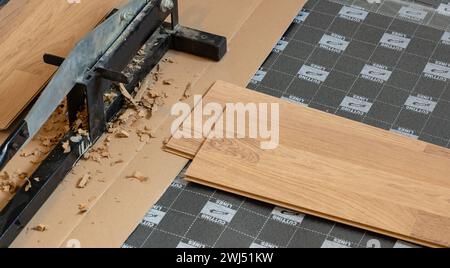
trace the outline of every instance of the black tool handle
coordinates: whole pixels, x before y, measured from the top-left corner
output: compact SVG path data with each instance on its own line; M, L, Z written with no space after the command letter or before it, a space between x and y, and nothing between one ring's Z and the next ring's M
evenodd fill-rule
M11 158L16 154L29 138L28 126L26 121L22 120L16 129L10 135L5 142L1 145L0 150L0 171L4 168Z
M227 51L227 41L226 37L220 36L213 34L189 28L188 27L178 26L174 34L172 34L172 49L211 59L215 61L219 61L223 58Z

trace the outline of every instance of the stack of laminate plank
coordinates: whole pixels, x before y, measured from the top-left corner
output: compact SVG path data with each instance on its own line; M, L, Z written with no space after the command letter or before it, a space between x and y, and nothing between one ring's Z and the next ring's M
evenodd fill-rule
M45 83L55 71L55 67L45 64L42 59L44 53L50 53L60 56L66 56L80 39L94 28L113 8L119 7L127 0L107 0L72 1L60 0L56 1L28 0L15 0L9 2L0 9L0 129L7 129L15 119L40 91Z
M185 175L188 180L284 207L428 246L437 247L450 247L450 151L446 149L356 122L282 100L223 82L217 81L203 98L202 106L210 102L221 103L279 103L279 145L274 149L267 150L261 149L262 138L171 138L166 145L166 150L194 160ZM193 129L180 127L179 132L185 131L195 133Z

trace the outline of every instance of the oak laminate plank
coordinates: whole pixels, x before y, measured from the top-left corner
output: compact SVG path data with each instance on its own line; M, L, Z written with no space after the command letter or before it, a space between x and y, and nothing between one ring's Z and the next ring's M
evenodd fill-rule
M44 53L51 53L61 56L66 56L76 43L80 39L95 27L95 26L110 10L123 4L127 0L98 0L82 1L78 4L71 4L64 0L15 0L7 3L0 11L0 105L0 129L6 129L41 89L43 85L57 69L44 63L42 57Z
M275 98L219 81L210 90L207 95L210 100L222 103L226 100L233 102L278 103L280 107L280 144L275 150L261 150L260 145L261 139L209 139L204 142L194 159L186 174L188 179L211 186L216 186L229 191L315 215L425 245L450 247L450 165L449 150L316 110L300 106Z

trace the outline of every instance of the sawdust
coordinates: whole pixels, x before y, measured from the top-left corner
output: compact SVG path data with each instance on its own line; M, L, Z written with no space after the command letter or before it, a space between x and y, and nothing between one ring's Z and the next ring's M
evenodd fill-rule
M167 145L168 144L170 139L166 137L165 139L164 137L163 144L163 145Z
M102 143L98 143L83 155L82 159L86 161L93 161L102 164L104 159L110 159L109 166L112 167L124 163L124 160L118 158L110 153L109 146L113 139L128 139L135 133L141 142L148 142L152 139L156 138L152 129L145 122L153 116L165 103L169 95L166 91L161 88L157 90L155 86L157 84L168 86L175 83L175 79L167 79L163 80L162 66L158 64L154 70L135 88L135 96L133 97L126 88L124 84L119 84L116 90L122 94L127 101L127 105L119 115L116 120L107 125L107 134ZM74 140L77 136L81 141L81 136L88 136L87 127L87 112L77 114L77 119L71 127L78 135L69 139L73 142L77 142ZM104 94L104 100L107 102L113 102L118 95L113 92ZM92 180L92 175L89 174L80 179L81 184L79 188L84 188L88 182ZM145 182L148 178L139 173L135 173L130 178ZM162 61L166 64L171 64L175 62L170 58L166 58ZM190 85L187 85L185 95L190 95ZM138 59L133 61L132 66L140 63ZM65 143L62 148L66 149L69 144ZM45 143L51 144L51 140ZM145 53L142 49L140 53ZM166 90L171 87L165 87Z
M44 232L48 230L49 229L47 225L43 224L40 224L36 226L31 229L38 232Z
M173 84L175 80L173 79L167 79L163 81L163 85L172 85Z
M79 204L78 207L78 212L79 214L83 214L87 212L88 212L89 208L90 207L86 204L82 203L83 204Z
M180 101L185 101L187 99L191 97L192 93L192 84L190 83L188 83L182 97L181 96Z
M11 177L8 172L5 171L3 174L0 174L0 191L13 194L14 193L16 192L17 188L17 183Z
M78 134L86 137L89 136L89 132L86 130L81 128L80 127L77 131Z
M175 61L170 57L166 57L168 58L164 58L162 61L162 62L169 63L175 63Z
M110 166L112 167L119 164L124 163L124 160L120 159L118 160L117 160L111 163Z
M128 101L134 105L135 106L137 106L137 103L125 87L123 83L120 83L119 85L119 89L121 93L127 100Z
M24 188L25 192L27 192L32 188L32 184L30 180L27 178L26 177L26 181L25 190Z
M107 103L111 103L115 100L114 99L118 97L118 95L116 93L112 92L110 93L105 93L104 96L104 101Z
M77 188L81 189L85 188L90 181L91 179L91 175L88 173L84 175L79 181L77 185Z
M129 138L130 136L130 135L127 131L123 130L118 131L115 135L118 138Z
M64 152L62 153L67 154L71 152L70 142L68 141L64 142L63 141L62 145Z
M128 176L126 177L129 179L135 179L141 182L145 182L148 181L149 178L142 173L138 171L137 171L132 174L134 175Z

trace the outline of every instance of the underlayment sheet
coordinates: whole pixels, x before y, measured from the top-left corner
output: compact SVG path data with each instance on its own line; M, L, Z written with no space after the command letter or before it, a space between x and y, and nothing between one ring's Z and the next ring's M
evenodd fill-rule
M310 0L247 87L252 89L341 116L445 147L450 147L450 33L412 21L398 13L394 16L385 16L378 13L330 2L326 0ZM307 215L290 211L231 194L186 182L181 173L153 208L149 211L123 247L376 247L412 247L416 246L398 240Z
M450 27L450 0L384 0L379 3L371 3L367 0L330 0L335 2L351 6L352 5L362 7L369 11L383 15L394 17L398 16L405 20L415 23L430 26L437 29L449 31Z

